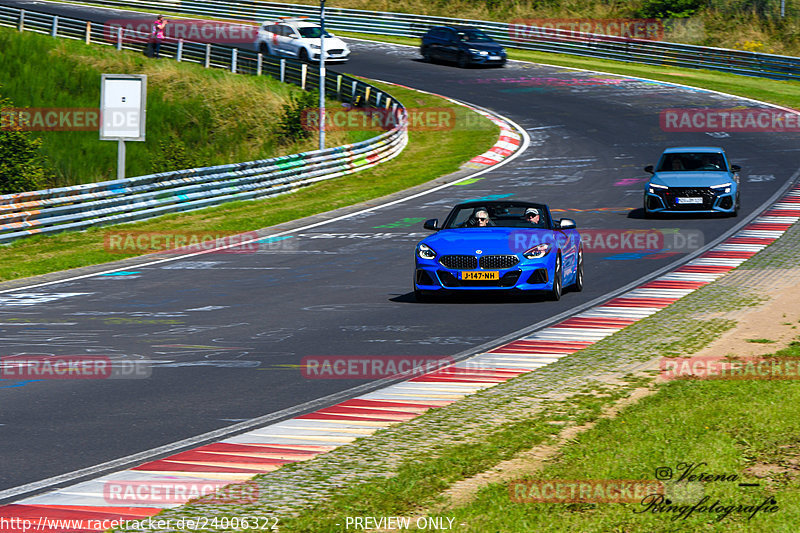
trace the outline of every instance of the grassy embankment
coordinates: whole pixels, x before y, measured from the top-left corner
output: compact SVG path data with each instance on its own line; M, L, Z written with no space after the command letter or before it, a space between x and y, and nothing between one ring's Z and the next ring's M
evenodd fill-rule
M100 73L146 74L148 78L146 142L127 142L127 176L135 176L169 170L260 159L315 149L318 142L313 135L305 141L282 136L277 126L278 120L291 95L300 92L299 88L267 77L237 76L218 69L204 69L199 66L165 59L152 60L139 53L127 51L118 52L108 47L88 46L80 42L0 28L0 95L10 99L15 107L74 108L97 108L100 100ZM42 153L52 179L48 186L64 186L116 178L116 142L99 141L97 131L52 131L34 133L43 140ZM370 137L370 132L331 132L330 145L346 144ZM174 168L165 168L165 162L184 165Z

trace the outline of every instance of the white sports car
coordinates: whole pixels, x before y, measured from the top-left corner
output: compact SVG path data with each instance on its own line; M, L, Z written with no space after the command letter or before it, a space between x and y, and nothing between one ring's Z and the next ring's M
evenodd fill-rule
M298 60L318 62L321 54L320 45L321 29L319 25L300 19L291 18L265 22L260 26L256 46L261 53L293 58ZM345 42L326 31L324 40L325 52L324 56L326 62L346 62L350 54L350 50Z

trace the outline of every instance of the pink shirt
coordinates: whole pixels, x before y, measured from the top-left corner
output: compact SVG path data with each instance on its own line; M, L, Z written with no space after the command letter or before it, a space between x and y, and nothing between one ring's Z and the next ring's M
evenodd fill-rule
M165 39L165 31L166 21L157 21L153 24L153 33L157 39Z

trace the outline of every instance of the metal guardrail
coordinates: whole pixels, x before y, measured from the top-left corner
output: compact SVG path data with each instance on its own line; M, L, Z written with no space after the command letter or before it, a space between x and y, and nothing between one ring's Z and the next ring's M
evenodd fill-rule
M232 201L270 197L315 182L334 178L373 166L397 155L408 144L406 109L390 95L362 81L343 74L331 72L325 78L326 94L346 102L358 102L359 107L374 107L389 110L397 116L396 127L366 141L339 147L256 161L168 172L104 182L0 196L0 244L31 235L83 229L94 226L141 220L165 214L197 209ZM161 54L176 59L253 75L267 75L308 89L319 88L319 72L307 64L216 44L177 41L163 43ZM0 6L0 25L71 39L141 51L148 37L109 33L109 28L86 21Z
M612 37L596 34L582 34L576 39L574 33L549 29L533 32L537 37L521 36L514 24L488 21L326 7L326 26L331 29L369 34L419 38L432 26L446 24L477 25L506 47L656 65L708 69L744 75L777 79L800 79L800 58L794 57L640 39ZM221 2L189 0L174 0L166 3L147 0L90 0L84 3L129 8L133 7L157 11L167 10L175 13L260 22L282 16L298 16L319 17L319 8L315 6L287 4L254 0ZM549 34L548 38L542 38L543 33Z

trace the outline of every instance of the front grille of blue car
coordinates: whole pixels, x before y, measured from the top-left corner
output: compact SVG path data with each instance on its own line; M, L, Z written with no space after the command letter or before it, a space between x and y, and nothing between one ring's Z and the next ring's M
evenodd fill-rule
M440 263L447 268L455 270L474 270L478 268L485 269L497 270L513 268L519 263L519 258L515 255L494 255L482 256L478 259L477 257L469 255L445 255L440 259Z
M659 195L663 200L667 208L671 210L679 210L694 211L700 209L708 210L711 209L716 198L715 192L708 188L696 187L692 188L686 187L672 187L663 191ZM699 197L703 198L703 204L677 204L675 199L679 197Z
M490 255L481 257L479 262L482 269L507 269L516 266L519 262L519 258L515 255Z
M477 269L478 265L477 257L469 255L445 255L440 259L440 263L447 268L457 270L472 270Z

